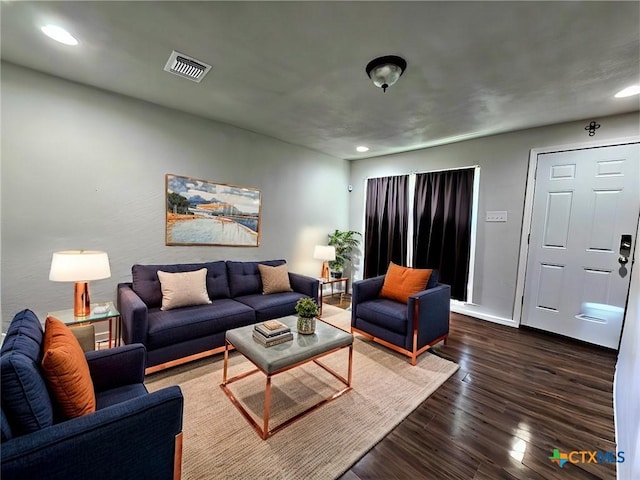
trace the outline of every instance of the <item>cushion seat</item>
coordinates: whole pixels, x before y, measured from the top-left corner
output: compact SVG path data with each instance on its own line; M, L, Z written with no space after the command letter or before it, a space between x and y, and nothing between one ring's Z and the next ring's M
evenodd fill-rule
M366 301L358 305L356 315L360 318L372 324L377 325L386 329L402 335L407 334L407 309L406 305L386 298L379 298L375 300Z
M281 293L275 293L267 295L259 294L247 295L235 298L236 300L250 307L255 310L256 318L255 322L260 322L289 315L295 311L295 306L298 300L307 296L296 292L283 292Z
M247 325L256 322L254 310L246 305L231 299L217 299L206 305L201 305L163 311L158 308L149 309L148 315L149 319L149 324L147 348L154 349L175 344L193 339L201 338L228 330L237 326Z

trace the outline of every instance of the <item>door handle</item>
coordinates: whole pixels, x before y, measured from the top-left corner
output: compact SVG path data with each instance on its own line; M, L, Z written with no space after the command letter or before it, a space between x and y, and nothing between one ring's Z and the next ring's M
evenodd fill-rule
M628 257L630 256L631 252L632 236L624 233L621 237L619 251L619 256L618 260L621 265L625 265L628 261Z

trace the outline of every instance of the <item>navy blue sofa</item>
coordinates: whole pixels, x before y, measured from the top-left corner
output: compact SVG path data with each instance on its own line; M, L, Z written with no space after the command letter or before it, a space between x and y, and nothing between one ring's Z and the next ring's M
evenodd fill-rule
M295 305L300 298L309 297L318 302L319 281L315 278L289 272L289 281L293 291L263 295L261 277L258 265L279 266L285 264L285 260L270 260L258 262L219 261L203 263L163 265L133 265L132 270L132 282L118 284L117 296L118 308L121 315L123 340L125 344L142 343L147 349L147 374L195 359L224 351L226 330L272 319L295 314ZM211 304L184 307L165 311L161 310L162 298L161 286L157 274L158 270L171 273L193 271L207 268L206 284Z
M370 278L352 283L352 311L351 330L411 358L411 364L415 365L418 356L440 341L446 341L449 333L450 305L450 286L437 283L438 271L434 270L424 290L409 297L407 304L402 303L378 296L384 283L385 275Z
M178 479L181 471L181 455L183 398L180 388L175 385L149 394L144 386L145 354L144 347L138 344L86 353L96 397L96 412L68 420L60 420L41 372L43 329L37 316L31 310L24 310L15 316L8 330L0 352L1 376L1 444L0 449L1 479L6 480L64 480L81 479L104 480L131 478Z

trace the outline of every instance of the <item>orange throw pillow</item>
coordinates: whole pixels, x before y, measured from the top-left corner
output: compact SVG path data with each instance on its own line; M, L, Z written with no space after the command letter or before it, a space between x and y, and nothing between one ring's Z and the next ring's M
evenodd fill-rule
M46 318L43 345L43 352L42 369L46 380L61 412L67 418L73 418L94 412L96 408L95 395L93 385L85 355L77 339L66 325L56 318L50 316Z
M403 303L407 303L410 296L424 290L432 273L432 269L418 269L399 266L391 262L389 265L381 291L380 296Z

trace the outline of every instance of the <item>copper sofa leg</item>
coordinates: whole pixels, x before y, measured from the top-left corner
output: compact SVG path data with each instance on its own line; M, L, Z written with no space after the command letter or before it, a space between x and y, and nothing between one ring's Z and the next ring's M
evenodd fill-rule
M173 480L181 480L182 466L182 454L183 434L181 431L175 438L174 463L174 471Z

